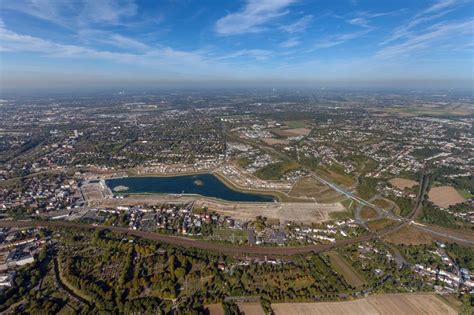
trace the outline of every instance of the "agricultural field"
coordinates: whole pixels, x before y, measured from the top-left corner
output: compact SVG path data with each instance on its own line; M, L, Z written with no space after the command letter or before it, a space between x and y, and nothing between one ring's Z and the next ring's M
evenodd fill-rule
M401 190L403 190L407 188L411 188L419 184L417 182L413 180L402 178L394 178L390 180L389 179L390 184L391 184Z
M457 190L450 186L440 186L438 187L431 188L428 194L429 196L429 200L439 207L444 208L449 208L449 206L467 201Z
M370 314L378 314L382 315L395 314L405 314L416 315L420 314L441 315L453 315L457 314L456 310L449 306L432 294L384 294L380 295L371 296L367 298L350 301L338 302L304 303L284 303L272 304L272 308L276 315L280 315L333 314L359 314L363 315Z
M239 309L243 314L248 315L265 315L265 313L260 303L254 302L256 303L237 303Z
M225 315L224 310L221 303L218 303L214 304L210 304L205 306L205 309L209 315Z
M305 136L309 135L311 133L311 129L307 128L293 128L289 129L272 129L271 132L281 137L288 137Z
M282 139L270 138L262 138L260 140L269 145L278 145L276 144L284 145L288 145L290 143L289 140Z
M454 116L467 116L472 114L473 110L471 106L460 104L453 104L448 106L444 105L427 106L399 107L394 107L386 108L385 112L399 116L404 117L429 116L433 117ZM373 110L379 111L379 109L375 109Z
M348 283L354 287L359 288L366 284L366 280L345 260L346 259L336 252L332 251L327 253L327 256L329 256L331 264L334 268L336 272L342 275L346 281Z

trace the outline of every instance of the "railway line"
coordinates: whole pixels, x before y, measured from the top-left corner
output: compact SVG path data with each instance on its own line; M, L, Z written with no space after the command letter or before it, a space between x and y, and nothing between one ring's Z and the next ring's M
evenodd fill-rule
M244 245L225 244L190 238L137 230L133 230L123 227L91 225L62 221L48 221L34 220L14 221L8 220L0 221L0 228L7 227L38 227L61 228L74 228L90 230L108 230L114 233L128 236L139 237L144 239L166 243L172 245L222 253L235 256L258 256L281 257L303 254L314 253L321 253L336 248L381 238L389 235L398 231L409 224L415 227L422 227L425 232L430 233L436 236L447 238L467 246L473 246L474 242L463 238L431 230L425 226L414 224L414 220L421 213L423 200L428 183L426 175L423 175L420 181L420 187L417 199L414 207L412 211L407 217L403 218L382 230L350 239L338 240L333 243L312 245L283 247L271 247Z

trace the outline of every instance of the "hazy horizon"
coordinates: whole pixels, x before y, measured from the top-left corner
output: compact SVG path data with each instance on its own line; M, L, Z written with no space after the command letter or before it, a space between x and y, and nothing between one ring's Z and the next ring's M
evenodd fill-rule
M162 1L154 2L129 0L115 1L25 1L2 2L0 13L0 93L39 91L149 87L239 87L246 86L307 87L442 88L471 89L474 85L473 68L473 2L461 0L437 0L378 2L349 0L336 3L299 0L238 1L232 2Z

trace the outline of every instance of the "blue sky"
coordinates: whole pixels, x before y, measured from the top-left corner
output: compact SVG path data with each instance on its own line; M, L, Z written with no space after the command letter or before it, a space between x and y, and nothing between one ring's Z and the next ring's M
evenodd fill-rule
M336 0L260 0L234 1L220 0L204 1L178 0L158 1L120 0L17 0L0 2L0 79L3 86L45 86L59 84L102 84L118 82L223 82L227 81L258 82L273 81L288 82L386 82L410 84L414 82L451 82L468 85L473 84L474 50L474 2L466 0Z

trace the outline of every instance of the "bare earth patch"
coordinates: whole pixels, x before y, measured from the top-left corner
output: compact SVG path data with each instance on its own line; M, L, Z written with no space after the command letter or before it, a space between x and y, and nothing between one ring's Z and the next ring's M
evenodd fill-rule
M261 141L262 141L269 145L273 145L280 144L287 145L289 144L289 140L280 139L272 138L262 138Z
M237 303L238 306L240 311L246 315L265 315L265 313L262 308L260 303Z
M394 178L389 181L391 184L401 190L403 190L407 188L411 188L417 185L419 183L413 180L401 178Z
M343 315L350 314L358 314L362 315L373 314L389 315L402 314L407 314L416 315L420 314L433 315L439 315L443 314L454 315L458 313L455 310L444 303L433 294L386 294L371 296L367 298L350 301L338 302L304 303L284 303L272 304L272 308L276 315L283 315L330 314L339 314Z
M224 310L221 303L216 303L218 304L214 304L206 305L205 308L208 312L209 315L225 315Z
M464 202L467 200L461 196L457 190L450 186L441 186L439 187L435 187L430 189L429 194L429 200L433 202L436 205L442 208L448 208L449 206Z
M286 129L282 131L289 133L292 136L299 136L301 135L306 136L310 134L311 130L312 129L306 128L295 128L291 129Z

